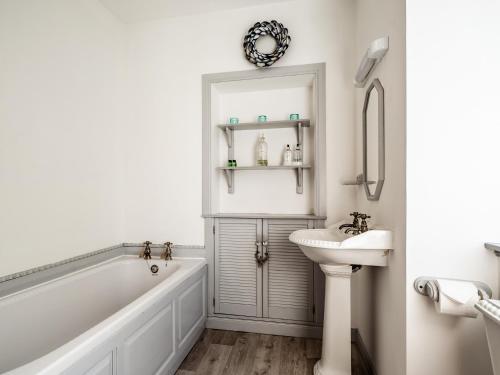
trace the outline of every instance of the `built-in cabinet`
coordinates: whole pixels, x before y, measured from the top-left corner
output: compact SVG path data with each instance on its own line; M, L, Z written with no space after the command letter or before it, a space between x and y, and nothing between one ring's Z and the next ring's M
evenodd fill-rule
M315 270L314 263L307 259L299 248L288 240L289 235L296 230L314 228L314 220L300 219L219 218L215 220L215 278L214 313L248 317L308 322L314 322L315 306Z
M209 265L209 301L207 327L212 328L295 336L321 336L324 287L324 277L318 266L306 258L300 249L288 240L289 235L296 230L323 227L326 216L326 181L325 64L305 65L203 75L203 216L205 220L205 244ZM268 166L256 165L255 149L259 134L264 134L268 143ZM284 165L283 152L287 145L299 147L303 153L303 163L298 165ZM271 121L255 122L259 114L266 114ZM227 120L236 116L242 120L238 125Z

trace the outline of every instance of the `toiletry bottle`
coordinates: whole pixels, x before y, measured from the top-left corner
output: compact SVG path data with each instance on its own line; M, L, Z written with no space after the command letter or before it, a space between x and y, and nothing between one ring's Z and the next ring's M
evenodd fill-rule
M267 153L268 146L263 133L261 133L257 146L257 165L260 166L268 166Z
M293 164L296 165L302 165L303 158L300 144L297 144L294 151L293 156Z
M283 165L286 166L291 166L293 161L293 154L289 144L287 144L284 152L283 161Z

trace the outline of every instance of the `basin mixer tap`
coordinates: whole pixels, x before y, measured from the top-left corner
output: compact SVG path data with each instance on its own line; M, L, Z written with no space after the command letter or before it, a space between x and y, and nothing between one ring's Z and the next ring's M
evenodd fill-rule
M350 228L346 229L344 233L348 234L351 233L354 235L357 235L361 233L360 229L356 228Z
M354 217L353 223L351 224L344 224L339 227L339 231L345 228L347 228L344 233L348 234L351 233L355 235L368 231L368 223L367 225L366 219L372 218L369 215L357 212L352 212L354 213L349 214ZM359 219L361 219L361 224L359 220Z
M359 217L361 218L360 231L362 233L368 231L368 226L366 220L367 219L371 218L371 216L365 214L361 214Z
M353 212L349 215L354 217L353 222L352 224L344 224L340 225L338 229L341 230L342 230L345 228L350 228L345 232L346 234L349 229L359 230L360 228L359 220L358 219L361 214L358 212Z

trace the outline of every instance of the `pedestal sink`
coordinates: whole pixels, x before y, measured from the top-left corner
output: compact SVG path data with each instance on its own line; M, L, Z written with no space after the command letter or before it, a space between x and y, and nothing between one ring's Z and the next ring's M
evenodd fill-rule
M334 225L328 229L315 229L294 231L289 237L290 241L297 244L307 257L319 264L326 277L322 357L316 364L314 368L314 375L351 375L351 312L350 289L352 269L352 265L373 266L387 266L387 259L392 246L392 231L375 228L359 235L348 235L337 229L343 222Z

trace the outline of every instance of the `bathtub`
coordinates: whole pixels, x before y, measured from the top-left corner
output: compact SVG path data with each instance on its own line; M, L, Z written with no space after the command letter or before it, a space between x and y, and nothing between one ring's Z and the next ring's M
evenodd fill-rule
M16 374L69 374L118 375L173 374L203 331L206 319L206 281L207 268L205 259L189 258L175 258L167 263L163 260L153 258L149 263L135 256L121 256L4 297L0 299L0 373ZM154 264L159 266L158 272L153 274L149 267Z

